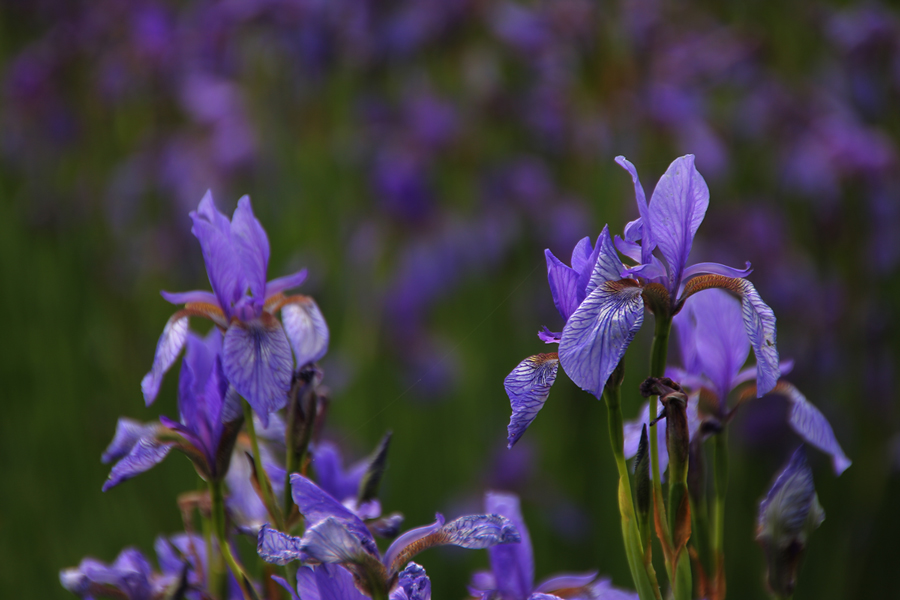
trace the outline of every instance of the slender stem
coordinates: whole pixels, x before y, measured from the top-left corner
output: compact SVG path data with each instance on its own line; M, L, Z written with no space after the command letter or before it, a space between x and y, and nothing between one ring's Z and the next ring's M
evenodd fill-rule
M716 582L724 588L725 578L724 553L724 516L728 479L728 466L725 430L714 436L713 456L714 483L712 548L716 572L714 576Z
M247 589L249 579L243 569L235 558L231 551L227 536L225 513L225 505L223 491L223 484L221 480L209 480L212 518L215 532L221 554L238 583L245 598L250 600L257 595ZM223 569L217 580L211 580L211 584L215 584L218 597L222 600L227 599L227 573Z
M667 356L669 335L671 327L671 317L657 316L655 322L655 329L651 352L650 377L660 377L664 375ZM662 500L662 493L659 464L658 436L652 433L649 437L652 479L654 495L657 499L657 505L661 511L660 518L663 523L667 522L664 506ZM658 397L653 395L650 399L650 419L656 418L658 412Z
M254 463L260 488L262 491L264 502L276 526L279 531L285 531L282 515L277 505L274 500L274 493L266 472L263 467L259 446L255 430L252 408L246 400L243 400L243 407L248 435L250 437Z

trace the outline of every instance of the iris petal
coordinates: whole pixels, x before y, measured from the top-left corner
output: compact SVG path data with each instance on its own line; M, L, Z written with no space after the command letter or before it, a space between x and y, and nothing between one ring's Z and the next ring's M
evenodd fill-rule
M519 499L514 494L489 493L485 497L485 508L488 513L498 514L512 521L518 532L522 542L515 544L501 544L489 548L490 565L495 578L495 587L503 597L516 598L525 598L532 590L534 583L534 558L529 534L521 513Z
M321 359L327 351L329 342L329 330L326 322L318 306L312 298L301 296L298 300L285 304L280 311L285 331L293 348L298 368Z
M162 461L173 447L173 443L161 443L152 436L147 436L140 439L128 454L113 466L107 480L101 488L104 492L135 476L148 470Z
M567 266L554 256L549 249L544 251L547 263L548 279L554 303L562 318L567 320L578 305L577 295L578 279L578 273L573 269Z
M504 380L504 386L512 407L512 414L508 427L508 447L511 448L523 434L536 417L546 401L551 387L555 380L559 363L556 353L534 355L522 361Z
M265 298L267 299L277 294L300 286L306 280L308 271L305 268L292 274L269 281L266 285Z
M269 563L283 565L296 560L304 560L308 557L301 549L301 539L284 533L271 528L268 524L264 524L259 532L257 542L257 552L259 556Z
M778 389L783 392L791 404L789 423L796 433L808 443L825 453L830 455L834 472L837 476L845 471L852 463L842 450L827 419L814 405L810 403L798 389L789 383L783 381L779 383Z
M180 311L170 318L166 324L158 342L152 367L142 380L141 385L146 405L152 404L158 393L162 378L165 373L175 361L186 341L188 330L188 317Z
M748 280L738 279L741 291L742 312L745 328L756 357L757 365L757 393L759 398L774 388L780 376L779 356L776 344L776 319L773 311L761 298L753 285Z
M594 264L590 279L586 287L586 294L589 295L599 284L609 281L617 281L621 279L621 274L623 267L610 237L608 225L606 225L598 238L597 245L599 250L596 262Z
M266 275L270 252L269 242L266 234L262 226L254 216L249 196L244 195L239 201L233 216L230 229L232 242L242 267L241 294L249 287L254 298L261 306L266 296Z

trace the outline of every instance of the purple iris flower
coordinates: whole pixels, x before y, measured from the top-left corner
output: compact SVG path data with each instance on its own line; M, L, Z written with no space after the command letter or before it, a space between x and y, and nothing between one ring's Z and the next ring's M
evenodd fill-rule
M284 579L278 576L272 576L276 581L289 591L293 600L365 600L371 597L359 590L352 572L340 565L332 564L320 564L313 566L301 566L297 572L297 588L295 592ZM431 583L424 569L415 562L410 562L398 575L397 582L389 594L389 600L431 600Z
M265 282L270 251L267 235L253 214L249 196L240 199L231 221L216 209L211 192L207 192L196 211L189 213L193 222L192 232L200 243L213 292L201 291L161 294L168 302L186 305L169 319L159 340L152 368L142 381L142 391L148 405L155 400L163 376L176 359L187 338L188 317L195 316L211 319L224 333L222 363L227 380L250 404L265 424L268 414L286 405L294 363L290 349L298 366L319 360L327 351L328 328L315 302L307 296L285 296L282 292L300 285L306 277L305 269L291 275ZM280 309L283 325L274 315Z
M435 523L408 531L397 538L382 557L366 524L337 500L302 475L292 474L291 481L293 498L307 522L307 530L301 539L264 526L259 532L257 552L267 562L282 564L297 560L307 565L340 565L352 573L357 583L364 587L374 585L383 586L385 591L394 587L404 567L409 568L410 559L416 554L431 547L449 544L471 549L481 549L500 544L521 541L515 526L508 518L495 514L463 516L448 523L437 513Z
M199 474L206 479L220 479L227 472L234 443L242 422L243 414L237 406L237 398L229 392L229 386L223 371L221 355L222 335L214 328L204 339L188 331L186 338L187 351L180 373L178 394L179 422L162 415L159 423L142 424L126 418L119 419L114 437L102 456L104 463L117 461L103 487L104 491L151 468L163 460L172 448L179 449L191 459Z
M666 374L689 390L688 416L691 438L698 432L701 419L710 419L722 424L728 422L743 399L754 396L752 389L742 394L736 405L729 410L726 401L731 392L744 384L758 379L757 365L743 368L749 354L751 344L744 326L741 303L724 290L714 289L688 299L680 313L673 320L679 343L683 368L669 366ZM825 416L792 385L780 379L769 392L781 395L790 403L789 424L804 441L829 455L836 474L840 475L851 463L842 450ZM625 425L625 448L627 458L636 454L642 424L650 419L646 406L639 420ZM706 414L697 415L698 399L701 390L705 392L703 408ZM666 457L665 446L660 445L660 471L664 470ZM779 366L780 373L788 373L793 365L788 360ZM664 419L655 426L660 432L664 432Z
M341 502L349 510L361 519L377 519L381 513L380 503L376 498L360 503L358 501L361 481L371 465L371 458L365 458L344 469L343 460L338 449L334 444L327 442L321 442L312 449L312 465L314 469L318 486L324 491Z
M534 578L534 558L528 530L523 520L518 497L513 494L488 492L485 497L485 507L488 512L501 515L513 522L521 538L520 544L506 544L494 546L489 549L491 570L474 573L469 589L472 595L483 600L539 600L547 598L559 598L553 593L565 590L565 598L588 600L622 600L639 598L636 593L616 590L610 586L608 580L597 580L597 573L573 574L563 574L550 577L535 585Z
M127 600L155 600L170 597L179 590L183 590L183 597L189 600L200 600L209 596L206 592L206 544L200 536L186 534L178 534L168 538L158 537L154 544L159 564L159 571L154 570L147 558L137 549L127 548L121 552L113 563L107 564L92 558L84 558L78 566L60 571L60 582L65 589L85 599L97 597L123 598ZM230 577L229 598L242 598L236 581Z
M707 184L694 166L694 156L687 155L673 161L655 189L649 205L633 165L621 156L616 159L632 176L640 217L626 225L623 238L610 239L608 224L593 247L587 237L580 241L573 252L571 266L567 266L546 250L548 278L554 302L566 324L560 334L545 329L538 335L545 343L559 343L559 352L525 358L504 381L513 411L508 430L509 447L515 443L534 419L546 400L560 363L573 382L599 398L609 377L643 323L645 307L657 314L659 318L670 318L678 313L687 298L700 291L715 287L725 288L741 299L743 324L757 358L757 389L760 396L773 388L779 376L779 369L774 312L762 301L751 282L741 278L750 273L749 264L741 270L714 263L687 264L694 236L705 215L709 199ZM619 253L636 262L633 266L623 265Z

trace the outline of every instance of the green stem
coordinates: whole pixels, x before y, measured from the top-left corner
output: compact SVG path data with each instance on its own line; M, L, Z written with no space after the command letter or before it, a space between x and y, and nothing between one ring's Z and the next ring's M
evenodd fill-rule
M713 576L724 586L725 578L724 555L724 516L728 479L728 465L726 445L726 435L724 430L714 436L713 453L714 487L713 514L712 551L716 572Z
M236 579L246 600L251 600L256 597L255 593L247 589L249 579L231 551L227 536L225 512L225 505L223 491L223 484L221 480L210 480L209 484L211 503L212 520L221 555ZM217 580L211 580L211 584L215 584L217 595L222 600L227 599L227 574L223 569Z
M282 514L274 500L274 493L266 472L263 467L257 436L256 437L252 408L246 400L243 400L243 407L247 431L251 441L251 448L259 485L263 495L263 500L270 515L276 526L279 531L285 531Z

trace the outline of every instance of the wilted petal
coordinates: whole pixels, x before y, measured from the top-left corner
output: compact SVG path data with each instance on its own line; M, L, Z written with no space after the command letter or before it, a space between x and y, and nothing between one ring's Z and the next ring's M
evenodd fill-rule
M813 446L831 456L833 468L836 475L843 473L852 463L842 450L827 419L814 405L810 403L798 389L789 383L783 381L778 384L777 391L781 392L787 397L791 404L789 423L796 433L808 443Z
M284 305L281 310L281 314L284 328L293 348L298 368L321 359L327 351L329 342L329 330L326 322L314 299L301 296L299 300Z
M114 465L107 480L101 488L104 492L124 481L148 470L163 460L173 447L173 443L160 443L152 435L140 439L128 454Z
M531 591L534 583L534 561L530 537L520 510L519 498L515 495L489 492L485 498L485 508L488 513L498 514L510 520L518 532L521 542L517 544L501 544L489 548L490 565L495 579L495 589L501 592L502 597L517 598L526 598Z
M301 538L289 535L271 528L267 522L260 529L257 540L257 552L259 556L269 563L283 565L296 560L305 560L307 557L301 549Z
M609 281L617 281L622 278L621 273L623 269L623 265L613 244L609 234L608 225L606 225L598 238L597 247L599 250L596 261L593 266L592 274L586 288L586 294L589 295L599 284Z
M422 566L414 562L409 562L406 567L399 573L396 590L390 594L390 600L431 600L431 585L430 580Z
M607 282L598 286L575 311L565 325L559 349L559 359L567 375L580 387L600 398L607 380L618 364L643 321L644 304L641 295L641 288L616 282Z
M249 196L245 195L239 199L231 224L231 239L241 263L243 277L242 292L249 287L253 297L261 306L267 293L266 282L266 275L270 252L269 241L263 228L253 213Z
M578 305L577 295L578 279L578 273L564 264L552 254L549 249L544 251L547 263L548 277L549 284L554 303L563 319L568 319Z
M265 312L262 318L248 323L233 321L225 335L222 357L225 374L231 384L250 404L265 426L268 424L268 414L283 407L287 402L287 394L290 388L293 364L289 342L279 322Z
M709 201L709 191L705 181L695 167L693 155L687 155L674 160L656 186L649 205L650 221L654 239L669 267L669 290L672 295L677 293L687 259L691 249L694 236L705 215Z
M615 161L631 175L634 187L635 195L640 217L641 227L640 234L642 242L640 262L644 264L648 263L656 243L654 234L651 230L653 226L650 219L650 214L644 190L640 181L634 165L623 156L616 156ZM626 230L626 238L629 242L633 242L638 238L634 237L637 233L635 226L630 223L631 227Z
M358 536L348 529L347 522L333 517L328 517L310 528L304 533L299 549L311 559L323 563L345 564L350 563L359 563L365 560L365 556L368 552L363 546Z
M266 285L265 298L268 299L277 294L300 286L306 280L308 272L306 267L292 274L269 281Z
M142 380L141 386L146 405L150 405L155 399L158 393L162 378L165 373L175 361L186 341L188 332L188 316L179 311L169 319L159 339L151 369Z
M512 414L508 427L508 447L510 448L515 444L535 418L547 399L551 387L555 380L559 363L558 357L556 353L533 355L522 361L504 380L504 386L512 407Z
M780 377L779 356L776 344L776 320L773 310L765 304L752 284L748 280L738 279L741 292L742 313L745 327L757 361L757 393L759 398L772 389Z
M104 464L120 459L128 454L142 437L148 436L152 436L157 425L153 423L147 424L139 422L128 418L122 417L118 420L113 439L102 455L101 459Z

